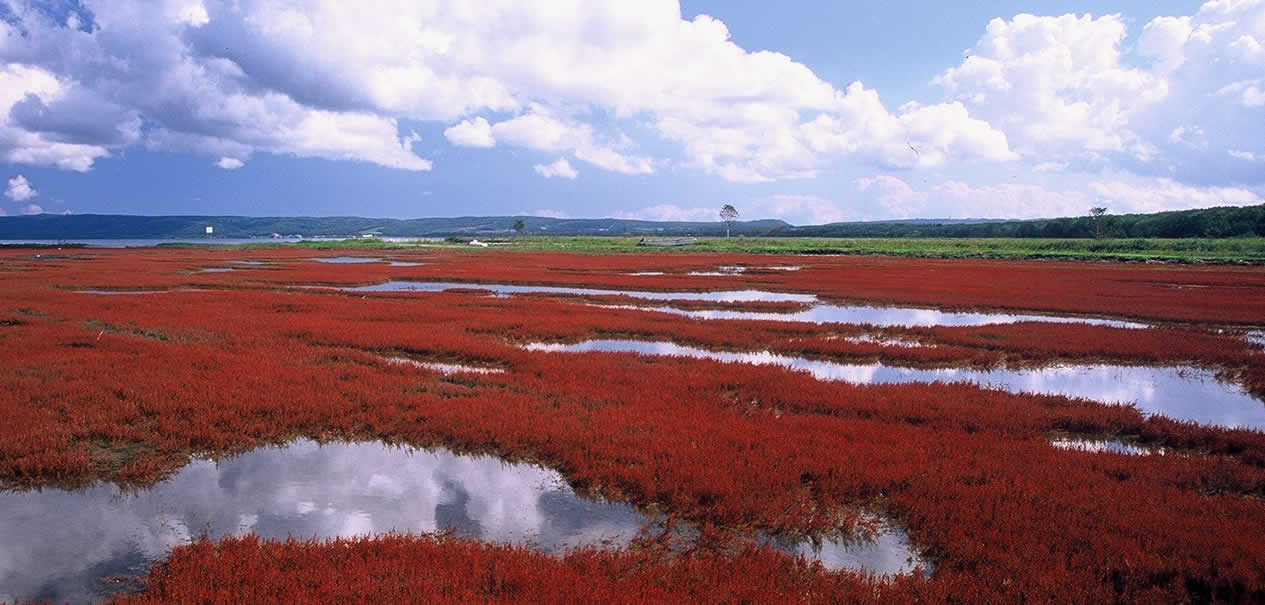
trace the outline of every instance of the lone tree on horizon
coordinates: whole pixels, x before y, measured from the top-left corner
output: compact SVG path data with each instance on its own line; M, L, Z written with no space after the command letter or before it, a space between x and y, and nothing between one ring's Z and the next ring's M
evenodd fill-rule
M513 227L514 231L521 236L525 228L525 222L520 218L514 220Z
M719 212L719 217L726 225L726 238L730 237L730 228L732 224L739 216L738 210L732 204L724 204Z
M1089 208L1089 215L1093 221L1095 236L1096 239L1101 239L1104 234L1105 215L1107 214L1107 208L1102 206L1097 206Z

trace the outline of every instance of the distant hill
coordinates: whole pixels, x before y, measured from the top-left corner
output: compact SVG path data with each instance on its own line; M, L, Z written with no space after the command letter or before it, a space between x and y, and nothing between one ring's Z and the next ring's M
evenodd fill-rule
M622 219L567 219L521 216L394 219L352 217L141 216L137 215L43 215L0 217L0 239L183 239L204 237L207 225L213 227L216 238L268 237L272 234L337 237L356 237L366 234L388 237L504 236L514 233L514 222L522 219L527 235L714 236L726 233L722 222L649 221ZM1107 215L1096 225L1088 216L1031 220L979 219L912 219L797 226L778 220L737 221L731 229L734 235L774 237L929 237L940 238L991 237L1014 238L1090 238L1100 231L1103 236L1180 238L1197 237L1265 236L1265 206L1229 207L1149 214Z
M206 227L213 227L215 237L229 238L266 237L272 234L340 237L354 237L369 233L387 237L494 236L512 234L515 221L521 219L525 226L524 233L538 235L718 235L725 232L724 223L646 221L619 219L563 219L522 216L391 219L355 217L280 217L85 215L38 215L0 218L0 239L74 239L195 238L204 236ZM734 234L763 235L790 225L778 219L735 222L733 229Z

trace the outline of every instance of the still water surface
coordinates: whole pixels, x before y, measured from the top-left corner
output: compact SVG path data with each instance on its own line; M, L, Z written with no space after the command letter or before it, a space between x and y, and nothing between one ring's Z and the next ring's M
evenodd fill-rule
M1220 426L1265 430L1265 403L1234 384L1220 381L1212 370L1184 367L1148 367L1097 364L1089 365L1066 365L1038 368L981 370L966 368L941 368L925 369L891 366L880 363L864 364L846 364L765 352L735 352L715 351L665 342L610 339L586 341L574 344L554 343L537 343L525 345L528 350L577 353L590 351L611 352L630 352L649 355L681 356L760 365L774 365L807 372L822 380L835 380L863 384L968 381L1009 391L1064 395L1111 403L1132 404L1144 413Z
M788 313L779 313L724 310L704 311L675 309L670 307L617 307L630 309L660 311L702 319L767 320L820 323L831 322L889 326L978 325L1032 321L1083 323L1121 327L1147 327L1139 323L1098 318L1009 313L962 312L910 307L832 304L821 301L816 295L755 290L684 292L637 291L591 288L462 282L428 282L393 280L378 284L341 288L348 291L363 292L439 292L455 289L485 290L500 296L530 293L588 296L622 295L645 300L662 301L704 301L734 303L751 302L792 302L812 305L809 309Z
M173 548L205 534L213 539L249 533L272 539L353 537L394 532L429 532L449 528L459 536L529 546L550 554L585 545L622 548L656 520L628 505L578 497L558 472L534 465L506 463L497 458L462 455L446 450L418 450L375 443L318 443L302 439L280 448L265 448L218 461L197 460L151 489L129 492L107 483L76 491L52 489L0 493L0 601L29 600L81 603L99 601L120 585L104 581L112 576L138 577ZM817 559L830 568L860 569L880 573L908 573L921 564L902 532L888 528L872 541L829 540L816 544L788 542L777 547Z

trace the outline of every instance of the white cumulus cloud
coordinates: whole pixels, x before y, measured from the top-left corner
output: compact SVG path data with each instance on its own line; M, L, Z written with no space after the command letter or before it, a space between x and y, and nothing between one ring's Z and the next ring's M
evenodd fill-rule
M616 212L612 218L636 220L663 221L718 221L719 208L709 208L685 207L674 204L666 203L648 206L633 210Z
M489 148L495 146L496 142L489 123L484 117L476 117L473 119L465 120L445 130L444 135L452 144L460 146Z
M898 177L887 175L861 178L854 182L857 194L856 209L866 220L912 218L1037 218L1081 215L1089 206L1090 200L1083 192L1076 190L1051 190L1039 184L1010 183L977 185L951 179L943 181L925 190L916 189Z
M1233 206L1259 204L1263 201L1260 195L1248 189L1236 187L1200 187L1186 185L1167 178L1154 178L1137 182L1115 181L1094 181L1089 187L1101 198L1129 212L1150 212L1187 209L1215 206Z
M131 146L202 154L223 168L259 152L372 163L403 170L429 171L433 164L413 151L418 137L405 126L416 121L442 124L449 144L473 148L516 147L546 152L619 174L646 175L682 167L743 184L829 176L839 164L890 174L945 174L969 164L1068 174L1126 174L1130 183L1161 179L1197 190L1251 188L1265 184L1265 171L1222 150L1265 156L1265 0L1210 0L1192 12L1134 24L1127 15L1010 15L991 20L963 59L947 59L934 82L944 93L938 103L889 104L863 82L828 82L786 53L740 47L722 21L706 14L684 19L678 0L561 0L545 3L516 0L380 0L371 10L340 0L117 0L87 2L90 9L48 10L48 0L9 2L0 26L0 161L83 171ZM901 197L876 180L866 191L896 211L915 211L919 196ZM950 194L927 191L926 212ZM984 191L1004 205L1015 190Z
M235 170L244 166L244 162L239 159L231 157L221 157L215 164L220 168L226 170Z
M7 180L5 196L14 201L21 202L28 200L37 196L38 192L24 175L20 174Z
M578 173L570 164L566 158L560 158L553 163L546 165L537 164L534 167L535 172L546 178L558 177L568 179L577 179Z
M564 211L555 209L538 209L533 211L520 213L532 216L539 217L563 219L567 218L571 218L570 214Z
M1265 0L1214 0L1204 3L1193 15L1161 16L1142 25L1135 47L1126 46L1130 23L1125 15L1017 16L992 20L965 60L934 78L950 99L962 102L972 115L1004 131L1014 150L1037 165L1064 164L1090 172L1119 168L1141 176L1168 178L1195 186L1265 183L1265 174L1225 161L1224 148L1265 154L1265 122L1259 108L1265 104L1265 54Z
M678 1L562 0L545 5L517 0L480 2L385 0L369 11L335 0L160 0L121 0L92 4L91 22L57 22L30 5L16 4L11 18L0 24L0 58L21 82L2 87L14 93L3 111L22 102L21 121L0 147L13 162L46 163L83 171L112 150L130 145L239 158L257 151L312 157L360 160L408 170L427 170L431 163L414 155L400 119L447 122L446 138L455 145L490 148L500 142L567 154L600 168L626 174L652 174L660 161L646 156L624 131L630 124L679 145L689 164L722 178L745 182L814 176L833 155L856 155L858 160L898 166L935 165L947 159L1010 159L1005 137L955 103L890 111L873 97L839 90L784 53L746 50L732 41L725 23L706 15L683 20ZM909 142L927 156L921 160L904 157Z

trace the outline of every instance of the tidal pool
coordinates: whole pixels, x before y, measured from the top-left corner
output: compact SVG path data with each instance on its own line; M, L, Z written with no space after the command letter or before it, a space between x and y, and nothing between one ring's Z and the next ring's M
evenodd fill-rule
M915 339L896 336L889 337L872 334L860 334L858 335L840 337L843 341L859 344L877 344L883 346L920 347L934 348L937 345L931 344L924 344Z
M634 298L669 301L682 300L700 300L724 302L742 302L785 301L807 303L816 302L816 296L809 294L798 294L780 293L755 290L741 290L706 292L668 292L615 290L607 289L465 282L429 282L393 280L379 284L341 288L346 291L365 292L440 292L453 289L484 290L500 295L507 295L535 293L586 296L626 295Z
M194 292L203 290L196 288L179 288L177 289L161 289L139 290L117 290L95 289L74 290L74 292L81 294L100 295L141 295L158 294L176 292Z
M382 262L383 258L371 257L341 256L334 257L322 257L314 259L318 262L333 264L366 264Z
M106 483L78 491L56 489L0 492L0 601L29 600L81 603L100 601L121 586L106 578L138 578L173 548L204 534L213 539L250 533L269 539L354 537L395 532L454 531L457 536L524 545L550 554L585 545L621 548L659 521L629 505L582 498L571 489L559 473L536 465L507 463L497 458L460 455L444 449L418 450L375 443L319 443L303 439L282 447L263 448L219 461L197 459L171 477L149 489L131 492ZM905 573L919 563L901 532L869 542L838 540L813 544L785 543L777 547L821 560L828 568L862 569L876 573Z
M388 266L397 267L411 267L420 266L424 264L420 262L404 261L391 261Z
M728 276L742 274L747 271L747 267L743 266L728 266L722 265L711 271L692 271L687 273L687 275L694 276Z
M877 575L902 575L912 573L920 567L928 579L932 571L932 566L918 557L912 550L907 536L904 532L881 523L878 530L871 540L861 541L841 539L831 540L794 540L779 538L769 538L760 541L785 552L821 562L826 569L861 569Z
M1126 443L1122 441L1110 439L1085 439L1059 438L1051 441L1052 446L1063 449L1097 453L1111 453L1131 455L1165 454L1166 450L1159 448L1148 448Z
M813 305L807 309L788 313L758 312L727 310L685 310L668 307L637 307L613 305L607 307L671 313L699 319L763 320L800 322L869 324L877 326L963 326L1034 321L1087 324L1136 328L1148 327L1141 323L1098 318L1029 314L942 311L934 309L861 305L836 305L822 302L816 295L755 290L706 291L700 292L667 292L465 282L426 282L393 280L378 284L341 288L346 291L365 292L439 292L455 289L486 290L500 296L531 293L538 293L583 296L601 296L622 295L646 300L665 301L699 300L718 302L793 302Z
M492 367L484 367L459 364L417 360L404 357L385 357L384 359L389 363L400 365L406 365L419 367L440 372L444 374L466 373L485 374L504 373L504 369Z
M640 309L670 313L700 319L755 320L784 321L814 323L836 323L867 324L884 327L905 326L968 326L1036 321L1059 323L1080 323L1115 327L1144 328L1147 324L1100 318L1013 313L995 313L948 311L924 308L888 306L856 305L840 305L818 302L809 308L789 313L759 312L732 310L687 310L668 307L644 307Z
M803 267L797 266L752 266L722 265L711 271L692 271L687 273L687 275L696 276L727 276L747 273L751 271L798 271Z
M966 368L945 368L923 369L891 366L880 363L866 364L846 364L764 352L723 352L679 345L674 343L627 340L591 340L573 344L537 343L525 345L528 350L575 353L592 351L609 352L629 352L650 355L681 356L760 365L775 365L806 372L821 380L835 380L859 384L967 381L1008 391L1064 395L1103 402L1132 404L1145 414L1155 414L1212 425L1265 430L1265 403L1234 384L1219 381L1212 370L1186 367L1154 367L1107 365L1064 365L1040 368L979 370Z

